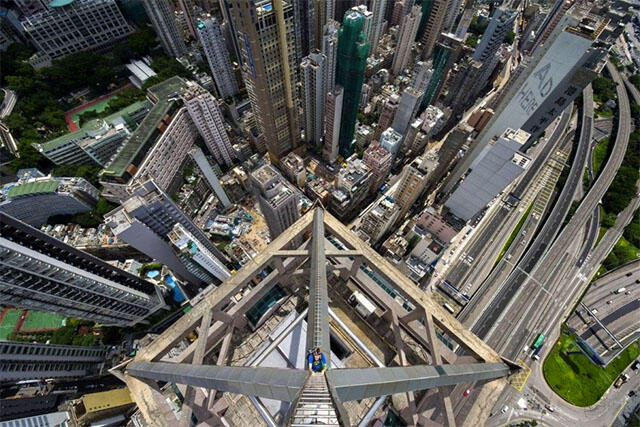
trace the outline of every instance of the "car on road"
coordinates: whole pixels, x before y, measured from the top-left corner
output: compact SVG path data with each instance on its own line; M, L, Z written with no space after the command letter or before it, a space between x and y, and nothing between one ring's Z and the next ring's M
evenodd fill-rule
M508 405L504 405L502 409L501 408L501 413L503 413L503 414L507 412L509 410L509 406Z
M550 412L554 412L556 410L549 404L545 404L545 408Z
M463 394L463 396L467 397L471 393L471 389L469 388L465 390Z

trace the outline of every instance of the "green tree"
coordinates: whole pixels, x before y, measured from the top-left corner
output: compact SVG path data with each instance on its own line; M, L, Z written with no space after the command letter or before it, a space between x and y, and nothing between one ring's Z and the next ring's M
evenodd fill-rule
M91 164L87 164L83 165L61 165L56 167L53 172L53 176L81 177L85 179L97 187L101 184L99 184L98 176L101 170L101 167Z

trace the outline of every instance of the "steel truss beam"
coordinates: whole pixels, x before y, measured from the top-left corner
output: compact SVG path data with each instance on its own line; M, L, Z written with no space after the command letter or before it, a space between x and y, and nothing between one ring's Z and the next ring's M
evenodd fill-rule
M183 364L160 362L132 362L127 367L127 373L132 376L159 381L170 382L226 392L255 396L282 401L290 402L296 399L309 374L307 371L282 368L199 365Z
M330 353L330 334L328 308L329 308L326 269L325 243L324 232L324 210L317 206L314 210L313 228L311 252L311 270L309 286L309 302L307 336L307 349L313 349L319 347L327 359L327 363L330 363L329 359Z
M509 375L510 371L509 366L503 363L481 363L479 364L442 365L433 366L425 365L398 367L353 369L339 369L327 371L326 375L329 385L336 392L335 396L341 401L348 401L427 389L452 385L499 378Z

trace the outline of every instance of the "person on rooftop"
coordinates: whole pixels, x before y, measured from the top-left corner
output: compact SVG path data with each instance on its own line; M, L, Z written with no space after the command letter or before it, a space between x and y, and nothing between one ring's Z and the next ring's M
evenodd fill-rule
M327 368L327 364L326 359L324 355L318 346L313 352L309 354L308 359L308 369L312 374L317 373L321 373L325 372Z

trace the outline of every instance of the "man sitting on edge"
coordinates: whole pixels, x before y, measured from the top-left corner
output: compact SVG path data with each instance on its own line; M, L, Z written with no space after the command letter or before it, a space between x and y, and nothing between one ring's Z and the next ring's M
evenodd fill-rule
M324 355L318 346L308 357L308 369L312 374L317 373L322 373L327 370L327 366L326 359Z

